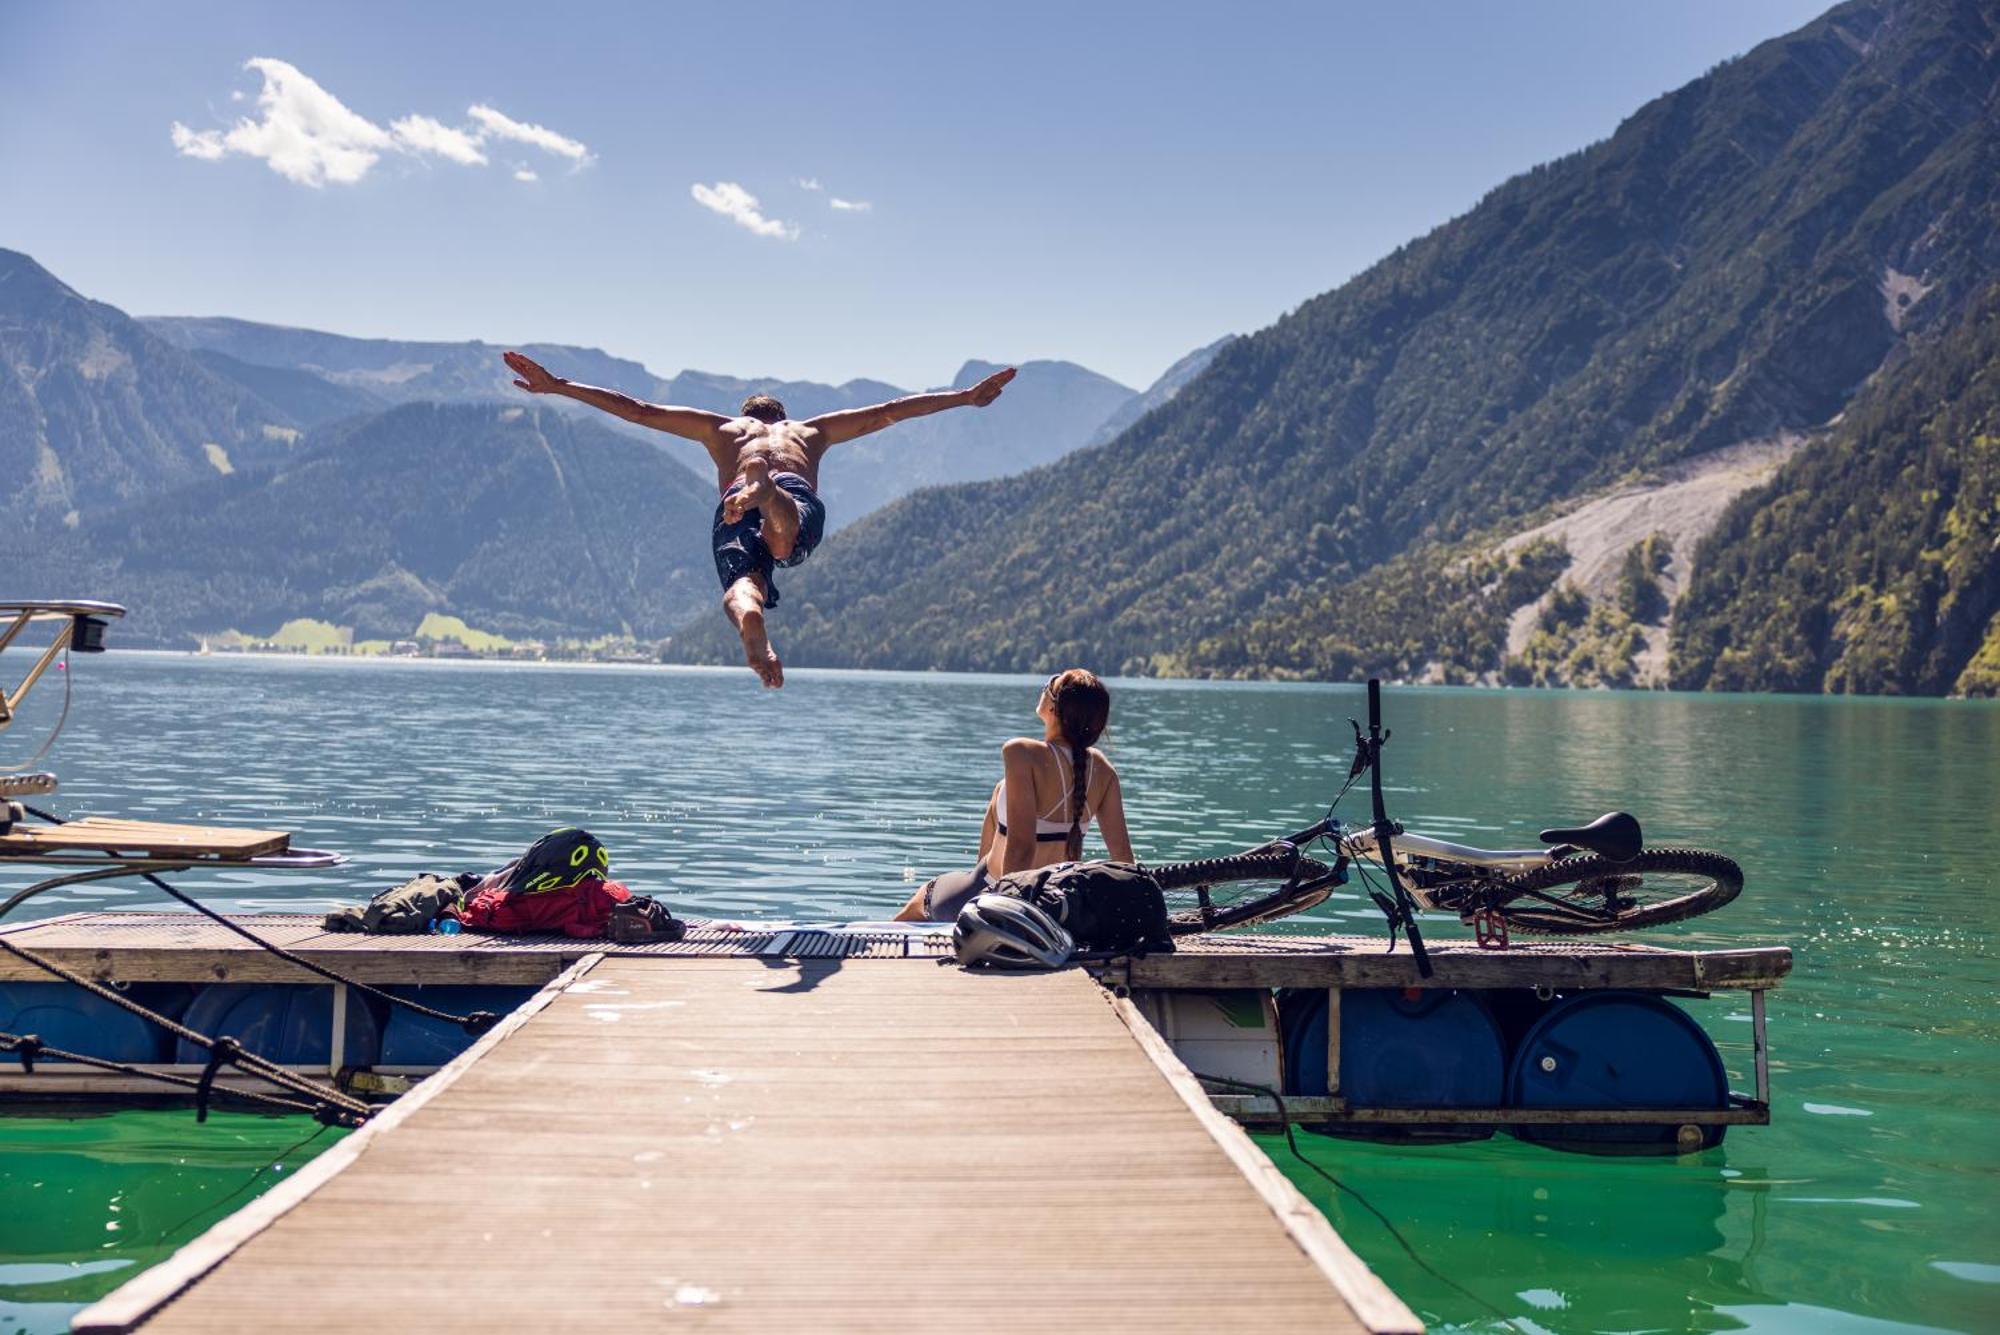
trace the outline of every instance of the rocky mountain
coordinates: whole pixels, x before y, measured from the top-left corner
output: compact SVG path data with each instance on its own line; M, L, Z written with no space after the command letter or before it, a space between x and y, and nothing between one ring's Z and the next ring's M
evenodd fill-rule
M810 664L1046 670L1078 660L1107 670L1320 673L1398 664L1415 676L1456 621L1443 605L1486 607L1458 670L1506 677L1507 623L1519 608L1551 595L1565 565L1543 546L1494 561L1478 555L1588 497L1752 442L1803 439L1795 470L1835 441L1827 426L1875 384L1904 375L1927 342L1945 337L2000 269L2000 16L1980 0L1854 0L1641 108L1607 140L1504 183L1473 208L1264 330L1226 345L1185 389L1110 442L1023 476L915 494L857 525L788 587L787 661ZM1630 534L1635 608L1662 566L1701 559ZM1590 620L1565 596L1551 635ZM684 650L727 657L730 645L693 635ZM1616 651L1636 655L1645 636L1623 634Z
M823 479L831 524L837 528L916 488L1013 473L1049 461L1089 441L1106 420L1138 397L1128 388L1073 363L1031 360L1003 399L984 413L931 416L844 448ZM222 318L147 317L145 328L231 374L237 381L314 423L332 420L339 399L309 393L316 382L358 404L520 401L495 345L357 338ZM749 394L773 394L795 418L871 404L913 392L885 382L859 378L839 385L730 376L691 370L667 378L596 349L554 344L527 344L520 348L561 376L621 390L637 397L734 414ZM694 446L669 440L669 454L703 477L712 476L707 458ZM971 383L996 365L968 361L952 387ZM560 401L557 410L595 416L592 410Z
M1148 413L1170 400L1207 368L1217 354L1238 336L1226 335L1212 343L1188 353L1174 363L1145 391L1131 399L1104 420L1086 443L1093 445L1108 443Z
M185 350L218 353L240 363L305 372L327 382L366 394L384 406L414 402L487 402L519 398L499 354L511 345L567 375L645 397L661 392L664 383L639 363L615 357L596 349L554 344L497 345L478 341L452 342L359 338L221 317L155 317L139 320L149 331Z
M138 640L187 645L193 635L235 629L265 635L292 618L311 617L350 629L357 639L408 637L428 612L456 615L482 631L517 637L663 636L718 598L707 541L713 502L710 489L647 442L532 405L410 404L316 431L280 464L207 480L83 519L73 528L32 540L11 531L0 535L0 563L13 585L113 599L134 609L127 627Z
M130 499L241 467L284 457L296 435L296 418L151 333L113 307L84 298L25 255L0 249L0 524L44 526L100 514Z
M1129 388L1077 365L1058 361L1027 361L999 400L983 410L954 410L902 423L883 432L835 447L824 462L820 486L829 506L829 523L839 528L916 489L1016 473L1049 462L1085 444L1099 424L1136 397ZM946 388L967 388L1002 367L994 363L968 360ZM796 414L791 399L780 399Z
M192 358L221 377L234 382L294 419L301 427L315 427L337 420L383 410L389 404L374 393L331 381L308 371L249 363L210 348L193 351Z

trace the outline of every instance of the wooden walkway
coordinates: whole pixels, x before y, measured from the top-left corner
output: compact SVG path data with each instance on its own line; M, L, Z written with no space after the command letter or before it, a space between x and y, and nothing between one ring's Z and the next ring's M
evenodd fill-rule
M987 977L913 959L743 957L609 958L589 955L444 1071L274 1191L77 1318L77 1331L147 1331L864 1330L1418 1331L1420 1324L1348 1251L1323 1218L1207 1099L1146 1022L1082 973Z

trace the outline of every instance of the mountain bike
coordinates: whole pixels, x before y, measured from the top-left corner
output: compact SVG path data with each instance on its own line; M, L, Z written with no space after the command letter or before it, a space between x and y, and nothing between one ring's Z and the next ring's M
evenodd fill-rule
M1368 682L1368 729L1352 720L1356 751L1346 781L1320 821L1284 838L1223 858L1148 867L1168 895L1171 931L1179 935L1245 926L1295 914L1325 901L1353 868L1389 921L1391 936L1404 931L1425 972L1429 972L1415 916L1419 911L1449 911L1475 927L1481 944L1504 944L1509 930L1561 936L1626 931L1678 921L1718 909L1740 894L1744 875L1736 862L1718 853L1686 847L1646 848L1638 819L1625 812L1611 812L1585 825L1542 830L1545 849L1485 849L1407 830L1386 816L1381 787L1381 752L1390 734L1381 728L1380 681ZM1334 815L1340 802L1364 773L1369 775L1374 819L1367 825L1346 825ZM1315 844L1331 852L1332 867L1305 854ZM1388 880L1387 891L1374 887L1373 872Z

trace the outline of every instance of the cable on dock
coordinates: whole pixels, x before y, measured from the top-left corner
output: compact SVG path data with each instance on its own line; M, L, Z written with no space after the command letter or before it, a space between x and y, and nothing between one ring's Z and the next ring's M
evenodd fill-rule
M492 1028L500 1017L489 1011L475 1011L462 1015L435 1008L395 995L373 986L347 977L260 937L150 873L142 873L142 878L171 897L277 957L335 983L347 986L389 1004L402 1007L427 1017L459 1025L468 1035L476 1038Z
M24 1073L33 1074L35 1061L44 1058L69 1062L116 1074L157 1080L191 1090L197 1089L198 1080L174 1073L150 1070L134 1064L106 1059L47 1045L35 1034L19 1035L0 1032L0 1054L12 1054L20 1060ZM310 1114L324 1125L352 1126L349 1115L323 1102L309 1103L259 1091L222 1086L214 1090L215 1094L290 1112Z
M374 1113L368 1104L242 1048L234 1039L210 1037L166 1017L100 984L0 936L0 949L164 1029L179 1039L195 1044L211 1054L202 1078L195 1082L198 1121L205 1121L214 1078L219 1067L225 1063L304 1097L350 1120L347 1125L360 1125ZM24 1067L32 1072L33 1051L22 1053L16 1048L17 1055L24 1056ZM169 1073L140 1071L136 1074L165 1079ZM53 1051L38 1044L33 1046L42 1051ZM317 1106L308 1108L320 1117ZM181 1084L176 1077L165 1082Z
M286 962L338 984L350 987L389 1005L401 1007L430 1018L457 1025L475 1039L492 1028L501 1017L489 1011L474 1011L463 1015L431 1007L349 978L262 938L169 884L154 872L140 872L140 877L165 894ZM43 810L23 804L23 809L37 818L54 825L68 824L65 819ZM0 911L0 917L34 893L54 886L40 886L9 901Z

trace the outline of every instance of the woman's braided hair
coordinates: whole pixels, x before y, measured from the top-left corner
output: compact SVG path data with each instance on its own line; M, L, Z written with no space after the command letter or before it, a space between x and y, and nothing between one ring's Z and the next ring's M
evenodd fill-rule
M1099 739L1108 721L1110 702L1108 690L1094 674L1085 669L1070 669L1053 677L1048 687L1052 706L1070 753L1071 769L1070 825L1065 846L1065 859L1073 861L1081 858L1084 811L1087 797L1088 749Z

